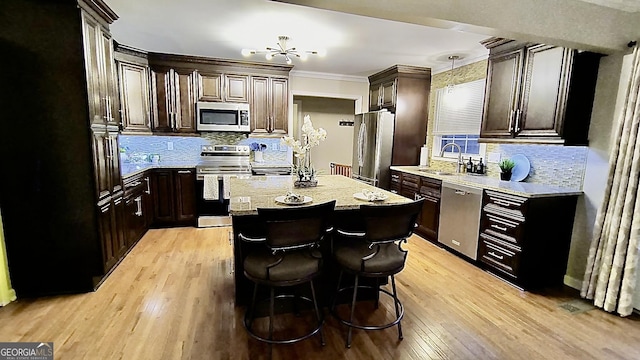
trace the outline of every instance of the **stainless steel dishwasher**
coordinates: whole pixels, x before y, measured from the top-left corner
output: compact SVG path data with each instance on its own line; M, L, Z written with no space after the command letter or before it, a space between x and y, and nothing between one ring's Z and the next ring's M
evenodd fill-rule
M482 189L456 184L450 183L443 181L442 185L440 211L438 238L438 242L474 260L477 260L477 254L479 230L482 201Z

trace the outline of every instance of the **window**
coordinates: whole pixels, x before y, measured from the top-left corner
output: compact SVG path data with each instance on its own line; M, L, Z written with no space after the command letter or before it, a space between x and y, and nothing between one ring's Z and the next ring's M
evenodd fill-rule
M442 147L448 143L454 143L460 146L464 157L472 157L476 158L485 157L485 145L478 142L482 116L484 97L485 79L456 85L450 93L446 88L436 89L435 120L433 135L432 157L439 157ZM458 159L457 147L448 146L443 154L444 158Z

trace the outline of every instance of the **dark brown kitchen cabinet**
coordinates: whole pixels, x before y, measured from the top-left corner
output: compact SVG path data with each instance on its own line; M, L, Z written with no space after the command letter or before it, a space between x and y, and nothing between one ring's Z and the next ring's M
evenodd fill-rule
M441 180L431 178L402 172L395 170L391 171L390 191L394 192L413 200L425 199L420 215L417 221L416 233L428 240L437 243L440 209Z
M156 169L152 172L151 185L151 191L153 195L154 211L154 220L153 225L158 227L175 226L194 226L196 219L196 177L194 169Z
M438 233L440 209L441 181L436 179L432 179L427 177L421 177L419 190L415 197L416 200L420 199L424 199L423 207L418 220L418 227L415 231L423 237L435 243L438 239Z
M124 188L125 216L125 221L124 230L127 249L130 249L139 241L149 228L149 214L150 209L147 197L150 192L148 186L148 171L143 173L130 176L123 181Z
M129 133L136 134L140 133L151 134L150 84L149 69L146 53L117 43L115 51L115 57L118 73L118 85L121 111L122 133Z
M370 76L369 77L369 110L374 111L386 109L394 113L395 118L393 147L392 152L392 165L417 165L419 161L419 149L424 144L428 120L428 108L431 80L431 69L419 67L400 65L396 65Z
M217 72L198 71L196 76L197 82L197 101L225 102L244 103L249 103L249 75L243 74L233 74L229 73L225 74Z
M577 196L561 196L528 198L491 190L484 190L478 249L478 260L485 269L524 289L531 290L562 285L567 264L573 224L577 200Z
M196 87L195 80L196 75L193 70L167 68L152 68L151 75L152 99L152 107L154 110L152 122L152 129L155 132L168 133L196 133L195 120Z
M118 98L116 87L116 76L114 67L112 39L107 26L88 9L81 12L87 83L90 124L101 124L115 126L119 126Z
M575 145L586 145L599 63L601 55L577 50L541 44L519 43L507 40L484 43L490 50L487 73L484 110L480 138L480 142L521 142Z
M253 76L251 78L251 100L250 104L251 132L255 135L267 135L282 136L287 134L288 130L288 78Z
M117 136L119 121L118 102L113 47L109 27L118 17L102 0L39 2L15 0L2 0L0 4L0 13L18 21L3 22L0 38L5 56L0 57L0 64L5 71L0 86L3 97L3 110L8 114L18 114L29 121L6 122L0 135L0 149L3 154L14 153L22 156L5 158L2 164L8 169L22 169L28 177L0 176L0 204L12 284L19 298L95 291L121 256L123 250L120 224L123 206L120 178ZM16 134L29 134L29 141L16 141Z
M120 163L117 137L119 132L117 128L95 125L91 127L94 164L95 183L96 187L97 201L100 202L117 192L122 190L120 170Z

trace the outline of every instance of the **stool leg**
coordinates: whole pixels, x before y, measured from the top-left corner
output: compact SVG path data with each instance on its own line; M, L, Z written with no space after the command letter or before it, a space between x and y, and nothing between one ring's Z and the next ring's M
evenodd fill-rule
M274 307L274 298L275 296L274 291L274 287L270 287L270 295L269 324L269 340L273 340L273 327Z
M358 284L358 275L355 275L355 282L354 286L352 302L351 306L350 323L353 323L354 319L355 306L357 294ZM349 325L347 340L346 347L349 348L351 347L352 331L353 327Z
M321 345L325 347L325 341L323 332L322 327L322 320L320 314L320 312L317 301L314 287L313 280L311 280L310 283L312 293L312 297L315 309L316 315L318 322L319 327L320 325L320 329L319 331L321 339Z
M376 278L376 282L375 297L374 308L378 310L379 304L380 287L379 278Z
M339 293L341 280L343 275L343 270L341 270L339 276L337 285L337 289L334 296L332 301L331 308L330 308L333 313L337 299Z
M394 275L391 275L394 302L396 315L398 317L400 316L396 287ZM398 328L399 340L402 340L403 338L401 323L401 321L399 321L397 325L398 325Z
M250 328L254 319L255 304L256 300L258 286L258 282L254 284L254 289L252 297L251 307L249 309L249 318L248 327Z

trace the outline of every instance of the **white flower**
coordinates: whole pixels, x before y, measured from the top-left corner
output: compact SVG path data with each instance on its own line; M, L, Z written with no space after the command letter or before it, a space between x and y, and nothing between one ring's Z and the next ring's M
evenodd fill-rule
M322 128L314 129L309 115L305 115L302 130L302 142L290 136L286 136L282 138L281 143L291 147L294 152L296 157L300 158L313 147L319 145L320 141L326 140L327 132Z

